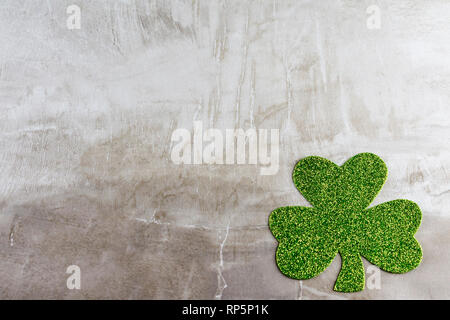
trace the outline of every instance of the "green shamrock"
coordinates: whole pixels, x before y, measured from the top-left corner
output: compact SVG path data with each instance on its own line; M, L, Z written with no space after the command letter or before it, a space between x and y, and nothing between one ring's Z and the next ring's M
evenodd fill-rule
M340 166L322 157L312 156L300 160L296 165L293 172L293 182L300 192L314 207L289 206L278 208L271 213L269 220L270 230L279 243L276 253L276 262L281 272L292 279L309 279L318 275L328 267L338 252L342 259L341 269L333 290L344 292L356 292L364 289L365 281L365 274L361 255L370 262L391 273L404 273L414 269L420 264L422 257L422 250L414 236L421 222L421 211L417 204L408 200L394 200L366 209L381 189L387 177L387 167L379 157L370 153L359 153Z

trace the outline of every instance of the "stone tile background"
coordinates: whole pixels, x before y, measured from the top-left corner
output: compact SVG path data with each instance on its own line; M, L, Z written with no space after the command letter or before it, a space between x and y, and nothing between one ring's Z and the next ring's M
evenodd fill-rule
M446 0L350 1L263 0L243 1L206 1L4 0L0 5L0 298L127 299L297 299L389 299L450 299L450 228L450 104L450 2ZM416 201L423 210L423 223L416 236L424 248L424 261L416 270L400 276L381 272L381 288L348 295L331 291L340 266L339 256L318 278L300 282L283 277L274 263L276 243L266 224L272 209L286 205L308 205L292 184L290 175L296 160L309 155L322 155L340 164L353 155L365 151L375 152L385 160L391 173L375 204L402 197ZM170 161L171 133L177 128L191 129L194 120L202 121L205 128L279 128L281 139L280 170L276 176L260 176L258 167L247 165L175 165ZM67 290L65 269L73 263L81 267L82 290ZM81 30L66 29L66 7L74 3L81 7ZM368 5L377 4L381 11L381 29L371 31L366 26Z

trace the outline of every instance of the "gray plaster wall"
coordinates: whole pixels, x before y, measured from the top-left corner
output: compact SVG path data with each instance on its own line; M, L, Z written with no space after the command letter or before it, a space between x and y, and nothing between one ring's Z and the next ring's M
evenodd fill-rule
M450 149L450 2L446 0L414 1L364 1L298 0L208 1L2 0L0 10L0 299L450 299ZM279 206L308 204L292 184L291 175L294 163L305 156L320 155L340 164L360 151L379 154L389 168L388 180L373 204L400 198L412 199L422 208L423 222L416 236L424 250L423 262L416 270L398 276L381 271L379 288L351 294L335 293L332 288L340 267L339 255L325 272L313 279L301 281L289 279L278 271L274 257L277 244L268 228L268 215ZM175 165L171 159L171 135L178 127L192 130L194 121L201 121L204 128L231 129L237 128L280 129L279 171L274 175L260 175L260 165ZM81 289L68 290L66 267L77 264L81 271ZM67 6L74 4L80 7L80 29L67 28ZM365 11L374 4L379 10L379 28L367 27L372 14Z

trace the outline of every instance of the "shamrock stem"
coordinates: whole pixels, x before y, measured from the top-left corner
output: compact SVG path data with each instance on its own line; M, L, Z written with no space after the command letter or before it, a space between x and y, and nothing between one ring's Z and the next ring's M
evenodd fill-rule
M346 292L355 292L360 291L364 289L365 281L365 276L364 267L361 258L357 252L353 252L345 250L339 252L341 257L342 263L341 270L336 281L334 289L335 291Z

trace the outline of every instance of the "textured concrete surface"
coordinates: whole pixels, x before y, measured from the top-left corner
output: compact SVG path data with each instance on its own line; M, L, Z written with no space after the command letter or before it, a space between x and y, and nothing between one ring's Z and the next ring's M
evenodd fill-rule
M127 299L327 299L450 298L450 147L450 4L448 0L414 1L308 1L304 0L204 1L108 1L4 0L0 8L0 298ZM340 164L356 153L368 151L382 156L389 168L388 180L374 204L405 197L418 203L423 211L423 223L416 236L424 250L423 262L416 270L399 276L381 272L381 287L352 295L331 291L340 266L339 256L318 278L302 281L288 279L279 272L274 261L276 242L267 227L269 212L282 205L308 205L290 180L295 161L309 155L320 155ZM276 175L262 176L255 165L174 165L171 160L171 133L177 128L191 129L197 119L206 128L280 128L280 169ZM81 29L68 30L66 7L76 3L81 9ZM81 270L81 290L69 290L66 285L68 265L78 265ZM366 8L375 4L380 8L380 29L368 29Z

